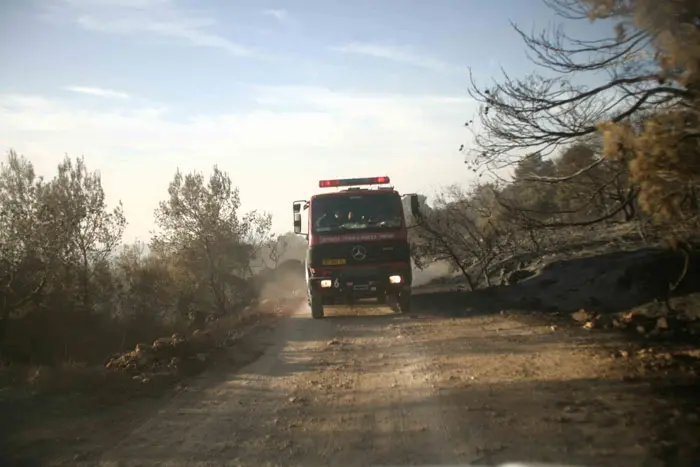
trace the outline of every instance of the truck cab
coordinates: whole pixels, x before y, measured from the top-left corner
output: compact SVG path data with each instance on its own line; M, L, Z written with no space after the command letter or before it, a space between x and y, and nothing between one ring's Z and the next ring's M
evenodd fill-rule
M389 176L364 178L325 180L319 182L319 188L336 188L337 191L313 195L308 201L297 201L293 203L295 233L302 234L301 211L308 210L308 236L308 246L305 264L308 301L314 319L324 318L324 305L353 304L357 299L374 298L380 303L390 302L395 311L403 312L410 311L412 275L406 220L401 195L391 187ZM415 205L415 195L412 195L411 206Z

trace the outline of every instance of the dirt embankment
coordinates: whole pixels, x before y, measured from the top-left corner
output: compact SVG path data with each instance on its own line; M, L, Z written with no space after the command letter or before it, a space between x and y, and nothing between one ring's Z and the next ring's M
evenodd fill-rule
M206 370L220 364L234 369L257 358L263 350L257 337L276 323L279 318L297 310L301 299L264 300L236 315L218 319L187 335L176 334L138 345L132 350L111 356L102 366L12 367L3 370L5 383L0 390L0 411L3 415L0 424L0 465L15 465L29 459L30 464L53 458L74 460L65 452L101 450L126 433L140 420L182 388L186 382ZM93 432L101 433L98 442L92 444L86 441Z
M637 350L612 349L620 358L632 358L641 350L647 365L666 372L673 368L685 369L692 377L694 371L693 364L699 356L700 340L700 252L695 252L686 266L683 254L658 247L641 247L637 244L597 241L523 261L520 268L512 272L506 284L466 293L464 281L458 276L436 280L423 289L438 293L452 307L480 313L496 313L506 310L558 324L579 326L583 329L595 333L619 333L625 344L621 347L629 347ZM424 307L435 309L429 300L424 300Z

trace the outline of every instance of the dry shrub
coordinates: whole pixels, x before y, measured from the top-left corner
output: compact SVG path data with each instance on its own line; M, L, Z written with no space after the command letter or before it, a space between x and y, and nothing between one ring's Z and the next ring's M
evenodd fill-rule
M18 363L40 365L58 365L64 362L78 361L93 364L101 363L109 354L133 347L138 342L148 342L164 335L173 333L179 330L171 326L166 326L149 316L143 315L127 320L116 320L100 315L82 315L71 312L63 312L49 309L35 312L11 321L8 326L8 334L3 344L3 355L7 360Z
M685 236L695 233L698 226L698 199L700 184L700 149L698 137L690 132L700 130L698 114L681 109L673 109L652 116L644 124L640 131L635 132L630 125L618 124L608 122L599 126L605 137L605 156L612 158L628 158L631 180L640 187L639 198L640 207L654 216L657 221L664 223L675 223L678 233L684 232Z
M603 122L598 126L604 137L604 153L607 158L628 160L631 180L639 186L639 205L658 222L669 227L675 239L687 239L698 234L700 227L700 78L700 4L695 0L662 1L656 0L635 0L627 2L608 0L585 0L591 6L590 17L595 18L615 17L619 20L618 30L621 36L630 28L646 32L656 51L655 58L659 88L649 91L649 98L654 99L654 92L669 92L675 98L659 101L655 111L644 116L639 126L629 122Z
M68 362L58 366L28 366L26 372L26 383L35 391L42 393L54 393L75 390L85 390L90 391L101 387L107 383L109 376L107 372L98 370L92 367L87 367L83 365L74 365Z

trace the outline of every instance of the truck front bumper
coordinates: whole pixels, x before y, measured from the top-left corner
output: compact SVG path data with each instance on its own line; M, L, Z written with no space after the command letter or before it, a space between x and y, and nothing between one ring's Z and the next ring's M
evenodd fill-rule
M386 295L397 295L401 293L410 292L412 279L410 266L385 265L387 266L376 266L345 268L325 268L321 271L314 271L309 278L309 284L311 291L324 298L324 301L333 302L352 302L356 299L378 297Z

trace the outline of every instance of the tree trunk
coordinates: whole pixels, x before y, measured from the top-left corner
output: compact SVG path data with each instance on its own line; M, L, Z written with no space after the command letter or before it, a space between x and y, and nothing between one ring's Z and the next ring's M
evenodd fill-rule
M212 256L212 252L209 245L205 243L205 249L207 260L209 267L209 286L212 292L217 310L217 311L222 317L226 312L227 304L225 294L224 285L221 280L217 267Z
M541 248L539 243L537 240L533 229L528 229L528 234L531 241L535 249L534 251L535 253L539 253Z
M10 310L9 305L7 302L7 296L3 293L2 302L2 308L0 308L2 314L0 317L0 356L2 355L4 347L5 339L7 333L7 329L10 317Z
M487 287L491 287L492 284L491 283L489 275L488 268L486 265L482 265L482 273Z
M625 221L628 222L632 221L635 217L636 211L634 203L634 201L633 201L626 204L624 210Z
M87 257L87 253L86 249L82 249L82 260L81 283L81 303L83 308L83 312L86 314L90 313L91 309L91 305L89 285L89 262Z
M216 288L216 293L217 307L220 317L226 314L228 306L226 295L225 285L220 282L222 281L217 281Z
M466 279L470 289L470 291L474 291L475 290L475 286L471 277L460 261L453 255L453 259L462 273L465 278Z

